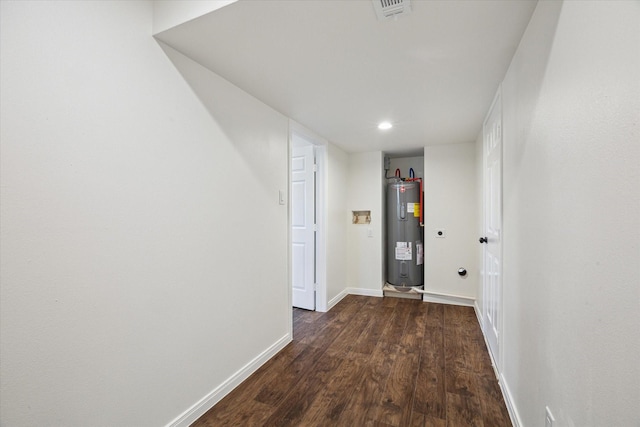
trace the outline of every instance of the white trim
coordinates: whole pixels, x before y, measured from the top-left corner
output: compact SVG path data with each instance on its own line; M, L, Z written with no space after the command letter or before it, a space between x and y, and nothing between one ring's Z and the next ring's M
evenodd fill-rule
M447 304L453 305L475 307L475 298L465 296L455 295L443 293L428 291L423 291L423 301L428 302Z
M513 397L507 384L506 380L502 374L499 377L499 383L507 408L509 414L511 419L512 425L515 427L521 427L523 424L520 418L519 414L515 405Z
M346 289L346 290L348 294L355 295L369 296L378 297L384 297L382 288L378 290L370 289L358 288L350 287Z
M330 310L345 297L348 295L363 295L367 297L383 297L382 289L378 290L374 289L350 288L345 288L339 294L334 297L328 302L326 311Z
M327 287L326 283L327 269L327 256L326 252L327 230L326 222L327 214L326 192L328 175L327 170L327 150L326 145L315 145L314 150L316 158L316 236L316 284L315 307L317 311L324 312L328 311L327 304Z
M523 425L516 407L513 397L507 384L507 382L503 374L498 371L498 367L495 362L495 360L488 346L488 342L484 333L483 322L483 315L480 311L478 305L474 303L474 310L479 323L488 353L503 396L513 427L520 427Z
M287 312L286 316L287 320L287 328L289 336L293 337L293 295L292 266L292 231L291 227L292 217L290 202L291 198L292 166L292 124L290 119L289 121L287 152L287 283L287 296L288 300L287 305Z
M473 307L481 329L482 332L483 330L483 325L482 312L479 307L477 299L476 301L475 299Z
M328 302L327 311L331 310L335 305L348 295L357 295L377 297L384 297L382 289L378 290L357 288L353 287L349 287L344 289L337 295Z
M286 334L242 368L176 418L167 424L166 427L187 427L198 419L242 382L252 374L260 367L292 341L292 335Z
M347 295L348 295L347 289L346 288L328 302L326 311L330 310Z

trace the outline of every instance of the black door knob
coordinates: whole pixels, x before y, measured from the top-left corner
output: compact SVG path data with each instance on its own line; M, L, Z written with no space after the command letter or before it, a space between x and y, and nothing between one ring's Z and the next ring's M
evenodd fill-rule
M479 240L480 243L487 243L488 241L487 237L481 237Z

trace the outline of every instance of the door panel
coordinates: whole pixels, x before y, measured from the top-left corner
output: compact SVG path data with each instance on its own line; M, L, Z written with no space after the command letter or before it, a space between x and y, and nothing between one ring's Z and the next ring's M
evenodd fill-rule
M485 163L484 198L484 229L486 240L484 247L483 306L483 329L494 361L500 370L500 342L502 329L502 265L501 261L502 213L502 124L501 95L499 90L483 127L483 139Z
M315 204L314 183L314 161L313 146L293 146L291 165L292 169L291 196L292 209L291 214L292 238L292 303L294 307L315 310L314 274L315 262L315 242L314 219Z

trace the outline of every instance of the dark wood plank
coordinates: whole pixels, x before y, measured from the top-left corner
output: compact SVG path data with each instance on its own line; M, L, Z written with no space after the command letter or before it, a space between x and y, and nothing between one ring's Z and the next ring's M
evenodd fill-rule
M378 409L378 405L381 400L396 357L398 352L389 349L385 342L379 341L372 354L368 358L367 363L354 382L357 387L351 389L351 393L348 399L348 403L339 420L341 425L360 426L375 421L375 417Z
M323 388L325 388L332 378L333 372L343 363L344 359L325 354L318 361L315 365L313 371L303 377L290 391L290 398L285 399L277 408L275 412L266 420L265 425L274 426L295 426L300 425L299 420L303 418L307 410Z
M437 304L427 303L426 311L427 315L427 327L422 347L421 356L413 404L413 412L444 420L446 416L445 373L444 334L444 306Z
M341 357L345 357L357 343L367 328L371 318L376 316L377 305L366 302L344 326L337 326L340 333L327 349L327 353L331 355L336 355Z
M417 375L419 355L415 353L405 354L399 353L393 364L392 372L387 382L384 394L379 406L376 417L377 420L395 426L407 425L411 417L412 403Z
M401 300L404 302L396 304L390 317L387 321L382 333L379 337L379 341L386 344L390 348L392 348L400 343L411 312L411 303L415 300Z
M395 307L383 305L383 306L376 306L376 312L370 316L369 321L362 333L358 338L355 343L352 351L364 354L371 354L378 344L389 319L392 315Z
M313 372L313 368L324 352L324 350L317 347L307 346L291 363L291 364L276 377L264 384L254 399L267 405L277 406L281 404L294 386L306 376Z
M422 301L416 300L410 300L411 311L400 343L400 351L409 354L418 354L420 353L425 335L427 313Z
M465 426L484 427L480 405L476 397L474 396L464 396L459 394L446 392L447 420L447 427L461 427ZM494 427L488 425L486 427Z
M420 370L417 380L417 385L412 408L414 413L419 413L436 418L446 419L446 403L445 374L444 367L438 368L429 368L425 367Z
M414 412L412 416L410 427L446 427L446 420L429 416Z
M478 397L482 411L484 424L488 426L503 427L512 426L511 420L509 415L498 384L495 378L480 376L475 378L478 383Z
M412 300L406 304L412 308L398 348L398 355L393 364L393 368L385 389L385 394L376 415L377 420L393 425L409 425L412 421L413 403L419 377L419 371L422 347L425 336L427 312L421 301Z
M354 394L353 385L357 383L363 375L365 368L369 362L369 356L357 353L351 353L336 371L334 376L327 386L310 406L305 415L300 421L300 425L319 426L330 424L336 425L349 401L350 397Z

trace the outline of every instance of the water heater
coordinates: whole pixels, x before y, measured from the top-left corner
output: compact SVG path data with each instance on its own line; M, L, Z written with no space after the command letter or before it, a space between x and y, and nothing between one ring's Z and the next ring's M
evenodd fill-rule
M423 266L424 254L422 238L422 228L420 224L420 184L416 181L404 181L398 180L388 184L387 193L386 219L387 223L387 282L397 287L411 287L423 285Z

